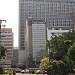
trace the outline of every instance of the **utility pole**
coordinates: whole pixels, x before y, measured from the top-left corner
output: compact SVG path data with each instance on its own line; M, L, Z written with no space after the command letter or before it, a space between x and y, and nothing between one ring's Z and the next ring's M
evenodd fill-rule
M6 20L1 20L0 18L0 45L1 43L1 24L3 21L6 22Z

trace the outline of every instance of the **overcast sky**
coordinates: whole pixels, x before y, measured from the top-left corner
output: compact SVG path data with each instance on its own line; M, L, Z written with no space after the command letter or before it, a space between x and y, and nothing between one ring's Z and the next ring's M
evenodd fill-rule
M18 46L18 0L0 0L0 19L5 20L7 20L6 27L7 28L12 28L14 35L14 45L15 47ZM3 22L3 24L4 24L4 23Z

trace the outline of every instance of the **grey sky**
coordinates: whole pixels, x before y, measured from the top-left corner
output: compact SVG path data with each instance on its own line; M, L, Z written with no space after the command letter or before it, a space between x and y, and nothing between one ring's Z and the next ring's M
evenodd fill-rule
M9 27L7 28L12 28L14 35L14 46L18 46L18 0L0 0L0 19L2 19L7 20L6 27L6 28ZM3 24L4 24L4 23L3 22Z

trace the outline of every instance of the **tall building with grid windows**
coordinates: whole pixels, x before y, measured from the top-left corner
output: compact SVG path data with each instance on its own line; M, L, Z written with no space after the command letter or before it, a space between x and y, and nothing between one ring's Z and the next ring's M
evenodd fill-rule
M36 20L38 19L41 20L45 20L46 23L49 30L53 30L52 29L56 30L60 30L61 27L61 30L69 30L74 26L73 15L73 14L75 10L74 11L75 5L75 4L74 0L19 0L19 49L21 54L19 54L19 62L24 62L25 58L25 52L24 54L25 50L25 35L26 23L26 19L29 17L31 17Z
M26 44L25 46L26 50L25 48L26 52L26 59L25 57L26 60L26 64L27 62L26 67L30 67L32 64L34 66L39 65L39 61L44 57L45 57L47 53L46 46L46 25L44 20L33 20L32 18L28 18L27 20L26 18L26 32L25 30L26 34L25 38L26 37L25 43L26 41L25 45ZM36 59L36 65L34 64L35 62Z

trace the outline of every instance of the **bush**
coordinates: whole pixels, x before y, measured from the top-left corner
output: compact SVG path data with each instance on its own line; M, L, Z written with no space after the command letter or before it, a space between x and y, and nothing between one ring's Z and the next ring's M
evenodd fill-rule
M4 67L0 66L0 74L3 74L4 73L3 68Z

